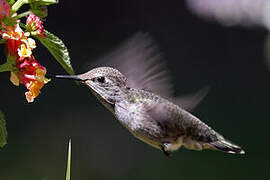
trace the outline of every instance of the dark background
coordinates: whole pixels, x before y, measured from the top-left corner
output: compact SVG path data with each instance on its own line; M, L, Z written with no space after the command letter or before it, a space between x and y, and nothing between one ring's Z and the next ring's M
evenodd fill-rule
M72 63L76 72L81 73L87 71L87 65L139 31L148 32L155 38L164 54L173 79L177 95L195 91L208 84L212 87L210 92L203 102L196 108L194 114L226 137L241 145L246 150L246 155L234 155L211 151L204 151L200 152L187 150L183 148L173 154L171 158L167 158L159 151L137 140L125 129L121 126L108 110L102 106L86 87L77 85L71 81L53 80L43 88L41 93L34 103L27 103L24 96L25 88L13 86L9 80L9 73L1 73L0 108L6 115L8 132L8 144L0 153L0 180L56 180L65 178L67 147L68 139L72 138L72 180L125 179L203 179L211 180L234 179L270 179L269 153L270 143L269 128L270 124L269 115L269 104L270 76L264 55L267 31L261 28L224 27L216 23L203 20L193 14L187 9L184 1L156 1L152 0L120 1L62 1L58 4L49 7L49 15L46 19L45 28L63 39L70 52ZM56 74L62 74L66 73L47 51L43 46L39 45L34 52L35 57L46 67L49 73ZM1 51L1 64L5 61L3 45Z

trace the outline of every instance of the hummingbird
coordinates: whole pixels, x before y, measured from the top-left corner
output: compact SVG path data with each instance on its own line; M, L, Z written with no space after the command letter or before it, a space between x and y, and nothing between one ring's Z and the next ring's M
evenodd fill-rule
M228 153L241 154L245 153L242 148L226 139L198 118L191 114L191 112L205 96L209 88L204 88L195 93L178 97L173 97L172 85L171 80L167 71L157 44L148 34L142 33L137 33L123 44L96 62L103 64L83 74L75 75L50 75L50 78L68 79L78 81L90 88L91 91L98 99L119 121L122 125L128 129L130 133L140 140L153 147L161 150L167 157L172 152L177 150L182 146L188 149L197 150L209 149L213 150L217 150Z

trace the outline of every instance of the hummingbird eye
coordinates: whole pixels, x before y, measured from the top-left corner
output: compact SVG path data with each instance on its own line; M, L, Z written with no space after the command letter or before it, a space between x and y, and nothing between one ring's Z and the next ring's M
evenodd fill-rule
M99 77L97 77L96 80L97 81L101 83L104 83L105 81L105 77L101 76Z

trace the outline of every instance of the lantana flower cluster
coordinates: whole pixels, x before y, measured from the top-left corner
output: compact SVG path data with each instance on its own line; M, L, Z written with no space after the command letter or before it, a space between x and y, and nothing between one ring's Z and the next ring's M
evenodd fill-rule
M21 20L15 20L14 25L7 25L1 20L1 27L0 34L2 38L6 40L5 45L6 54L8 61L12 62L13 70L11 71L10 80L14 85L19 86L19 84L23 84L29 91L25 93L26 98L28 102L33 102L35 98L39 95L41 89L49 80L45 76L46 72L46 68L37 61L33 55L32 51L36 48L36 44L34 39L30 38L30 34L38 37L39 38L45 38L46 36L42 21L36 16L32 13L30 13L26 21L26 28L27 32L24 32L21 28L19 24ZM5 17L9 17L10 8L9 4L4 0L0 0L0 20ZM11 15L16 17L16 14Z

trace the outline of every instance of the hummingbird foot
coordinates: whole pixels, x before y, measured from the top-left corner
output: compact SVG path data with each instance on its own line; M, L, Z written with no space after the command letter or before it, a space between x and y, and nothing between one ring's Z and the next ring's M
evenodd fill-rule
M171 153L165 149L166 147L166 145L161 145L160 147L162 152L168 157L172 156L171 155Z

